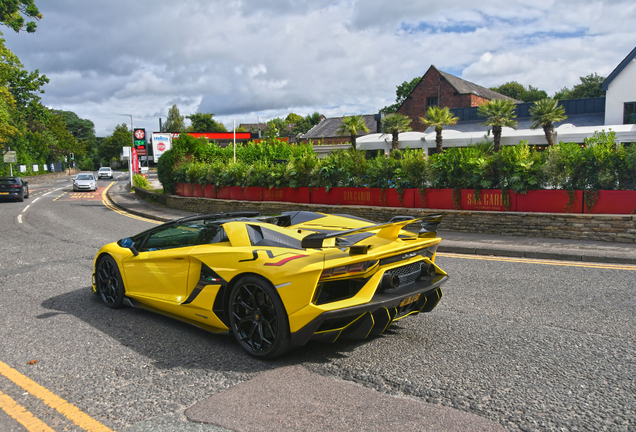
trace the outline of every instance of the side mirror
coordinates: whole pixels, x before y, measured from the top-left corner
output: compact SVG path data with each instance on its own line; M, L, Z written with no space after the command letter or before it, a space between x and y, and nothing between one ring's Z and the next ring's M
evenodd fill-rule
M135 249L133 240L130 238L126 238L120 241L120 243L121 247L130 249L136 257L140 253Z

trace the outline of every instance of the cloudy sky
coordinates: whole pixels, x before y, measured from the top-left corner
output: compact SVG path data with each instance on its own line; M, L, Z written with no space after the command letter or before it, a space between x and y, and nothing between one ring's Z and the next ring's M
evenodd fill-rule
M171 0L34 0L44 16L35 34L17 33L2 27L7 46L17 54L28 70L38 69L51 80L42 96L45 106L72 111L95 122L97 136L109 136L116 125L131 120L118 114L132 114L135 127L157 132L160 118L165 119L169 108L175 103L183 115L198 112L211 112L231 130L233 118L238 123L254 123L294 112L304 116L317 111L329 117L373 113L394 101L396 85L424 74L430 65L483 86L494 86L513 80L545 90L550 94L564 86L571 87L583 76L595 72L606 77L635 46L636 1L632 0L418 0Z

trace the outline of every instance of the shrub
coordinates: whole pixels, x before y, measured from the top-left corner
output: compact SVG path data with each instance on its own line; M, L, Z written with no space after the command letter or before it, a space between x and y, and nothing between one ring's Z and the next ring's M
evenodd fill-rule
M151 184L148 181L145 177L139 174L134 174L133 177L133 185L135 188L139 188L148 190L152 188Z

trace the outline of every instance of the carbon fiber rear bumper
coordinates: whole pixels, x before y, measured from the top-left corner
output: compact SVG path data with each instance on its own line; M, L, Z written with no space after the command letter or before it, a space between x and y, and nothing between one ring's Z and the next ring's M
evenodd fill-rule
M292 345L301 346L312 340L320 340L334 343L338 338L358 339L364 339L371 335L383 333L393 322L412 314L431 311L438 303L442 296L441 285L449 279L447 275L437 275L430 277L424 277L407 286L376 293L370 302L352 307L326 312L320 315L298 331L291 334Z

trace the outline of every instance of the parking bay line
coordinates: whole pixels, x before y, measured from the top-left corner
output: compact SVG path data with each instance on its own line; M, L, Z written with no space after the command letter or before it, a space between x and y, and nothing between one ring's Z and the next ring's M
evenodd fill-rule
M636 266L625 265L599 264L591 263L581 264L573 262L532 259L515 258L495 257L477 256L460 254L446 253L437 253L436 255L441 257L480 260L519 263L537 264L546 265L576 267L604 269L621 270L636 271Z
M0 374L7 378L23 389L41 400L50 407L56 410L78 426L83 429L90 432L113 432L112 430L92 418L76 407L30 379L4 363L0 361Z
M15 401L10 397L0 391L0 408L11 417L23 426L30 432L55 432L55 431Z

